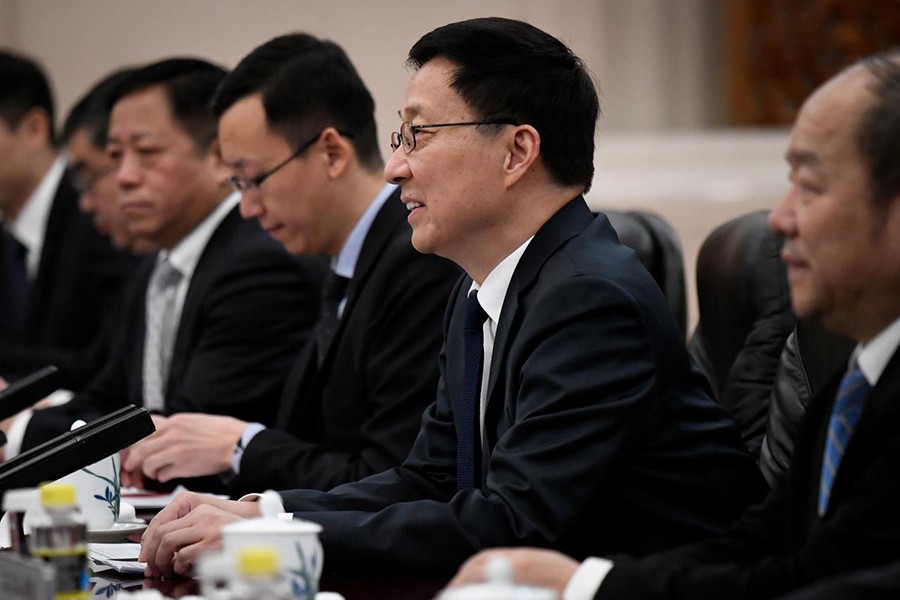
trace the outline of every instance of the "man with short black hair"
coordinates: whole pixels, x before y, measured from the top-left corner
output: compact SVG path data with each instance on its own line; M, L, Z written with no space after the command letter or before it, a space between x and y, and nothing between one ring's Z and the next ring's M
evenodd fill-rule
M115 179L129 230L162 249L140 266L113 349L101 373L91 381L86 391L65 405L35 412L25 428L23 446L30 447L69 428L75 418L88 420L131 402L165 415L181 412L204 412L271 423L276 416L278 394L291 363L308 336L317 314L321 271L320 260L292 258L254 223L243 220L238 210L239 195L229 193L227 168L222 164L217 141L217 123L209 109L210 100L226 71L203 60L176 58L153 63L128 74L108 95L110 110L107 151L116 164Z
M127 275L128 261L94 230L88 217L79 213L77 205L78 197L64 159L57 151L54 132L54 104L49 84L41 68L31 59L0 50L0 217L3 223L0 232L0 376L13 380L48 364L59 365L68 388L79 390L92 375L81 359L82 353L97 342L102 323L117 299Z
M710 398L704 379L692 368L681 333L660 290L632 252L622 247L605 216L595 220L582 195L590 186L593 170L593 135L600 104L591 78L578 58L562 42L524 22L489 17L451 24L429 33L412 47L409 63L415 70L402 101L400 130L392 136L393 155L384 169L385 180L400 185L415 249L454 260L467 274L453 291L445 320L437 399L423 414L421 430L402 466L326 492L290 490L264 496L259 504L275 512L281 507L324 526L321 537L330 568L450 572L477 549L499 544L539 544L583 555L598 545L612 552L647 553L721 532L762 491L763 483L726 412ZM262 512L258 503L211 501L186 493L159 514L144 535L141 553L153 575L187 571L199 552L216 542L221 524Z
M108 95L121 81L134 71L134 68L118 70L103 78L78 100L66 118L61 135L61 141L72 173L75 187L79 194L79 208L92 217L95 226L100 233L107 236L116 248L123 249L135 254L144 254L154 249L151 243L130 233L118 201L119 193L114 177L115 163L106 153L107 132L109 115Z
M344 51L338 45L302 33L278 37L253 50L223 81L214 100L223 159L234 174L232 184L242 192L242 214L257 221L290 252L301 255L324 253L331 257L332 270L323 300L324 309L313 339L295 365L284 391L275 428L208 415L180 414L158 424L158 431L132 449L125 468L163 479L224 473L235 491L301 487L325 490L399 465L408 453L419 427L422 411L433 401L438 377L436 365L441 343L441 323L450 290L460 274L449 260L418 254L410 244L410 231L396 186L385 185L382 176L383 163L377 145L373 99Z

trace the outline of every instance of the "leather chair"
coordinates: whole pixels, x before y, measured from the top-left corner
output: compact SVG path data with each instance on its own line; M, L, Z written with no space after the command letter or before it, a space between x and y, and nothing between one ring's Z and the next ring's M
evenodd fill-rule
M756 211L729 221L713 230L703 243L698 254L696 275L699 315L698 325L689 343L689 351L699 367L706 374L717 400L730 411L736 420L743 439L752 456L757 460L767 424L770 395L782 349L795 321L791 308L785 267L779 256L783 240L769 229L766 223L767 211Z
M644 211L603 211L616 231L621 243L632 249L657 283L667 299L677 322L682 331L686 333L687 307L683 255L679 239L671 225L658 215Z
M850 339L828 331L816 323L798 320L795 328L788 338L781 354L774 384L772 388L765 436L762 443L759 464L760 470L771 486L789 470L795 439L800 429L809 402L830 380L841 375L846 369L855 343Z

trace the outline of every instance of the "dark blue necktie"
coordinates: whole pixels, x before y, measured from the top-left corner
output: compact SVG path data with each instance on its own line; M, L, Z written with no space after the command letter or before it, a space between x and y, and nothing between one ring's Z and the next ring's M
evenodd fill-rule
M26 264L27 248L8 231L3 230L3 267L6 272L7 297L9 302L9 314L7 320L14 333L21 332L24 327L27 303L28 289L27 269Z
M827 509L833 484L843 455L863 408L864 401L870 389L869 385L862 372L857 366L846 373L841 382L829 423L828 436L823 461L819 494L818 513L821 517Z
M324 360L326 351L337 330L340 320L338 314L338 310L341 302L344 298L350 280L330 270L323 283L320 317L314 333L316 339L318 363L320 367Z
M456 417L457 439L457 490L469 489L475 487L475 481L476 439L480 440L480 435L476 437L479 408L484 353L483 340L483 326L487 316L477 300L477 291L473 291L466 300L463 335L464 347L464 383Z

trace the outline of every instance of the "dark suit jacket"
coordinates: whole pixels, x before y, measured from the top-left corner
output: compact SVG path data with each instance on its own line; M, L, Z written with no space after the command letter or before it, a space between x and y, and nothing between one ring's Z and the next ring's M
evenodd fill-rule
M804 588L786 596L780 597L781 600L896 600L900 595L900 562L894 562L887 566L851 572L837 577L830 578L816 584Z
M105 321L117 306L127 277L136 263L133 259L115 250L107 239L96 231L89 217L77 210L78 197L67 171L60 180L47 221L43 247L36 277L30 286L26 319L20 335L10 335L9 328L0 323L0 375L12 380L51 363L59 366L69 389L81 389L99 365L108 350L108 331L104 331ZM4 289L0 289L0 311L6 314Z
M781 479L764 503L749 510L725 537L633 563L615 563L596 598L727 598L731 600L776 597L797 588L846 571L875 566L900 559L900 379L900 353L895 353L876 387L872 390L844 455L832 489L828 511L821 519L817 515L817 503L823 453L830 415L840 377L836 377L810 404L804 426L796 443L791 471Z
M277 403L286 375L317 317L324 263L321 259L295 259L267 235L255 221L243 221L236 207L225 217L208 242L193 274L181 313L166 390L165 413L198 412L229 415L249 421L274 422ZM114 348L100 374L68 404L34 413L22 442L25 449L68 429L73 418L91 419L129 403L143 405L142 378L146 290L156 257L148 257L138 271Z
M452 286L461 273L451 261L419 253L411 246L411 230L405 219L408 214L396 191L386 202L373 222L362 247L354 275L347 288L346 301L339 327L329 346L321 368L317 366L317 346L310 342L289 376L276 427L257 434L245 450L239 475L233 483L243 492L298 487L324 490L399 465L408 453L418 431L423 410L434 400L438 379L437 360L441 345L441 322Z
M518 264L506 295L496 335L487 395L481 486L456 493L456 431L454 417L463 379L462 327L465 296L472 280L462 279L448 311L437 401L426 411L417 441L403 466L327 492L282 491L286 507L300 517L323 523L322 539L329 565L380 566L387 569L451 571L478 549L503 545L539 545L582 556L597 549L644 554L722 531L762 489L761 477L743 448L733 421L710 399L705 381L691 366L681 334L662 293L631 251L622 247L604 215L595 220L580 196L564 207L537 232Z

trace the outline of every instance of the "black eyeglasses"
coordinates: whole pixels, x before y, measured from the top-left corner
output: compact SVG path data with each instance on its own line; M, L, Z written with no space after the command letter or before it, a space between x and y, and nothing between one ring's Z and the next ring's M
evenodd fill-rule
M416 131L433 128L461 126L496 125L520 125L517 121L510 119L499 119L501 120L472 122L445 123L414 125L410 122L402 122L399 132L392 132L390 144L392 151L396 151L401 145L406 153L410 153L416 148Z
M255 177L249 178L243 178L236 176L230 177L228 181L235 191L242 192L258 189L264 181L295 159L301 155L319 139L324 131L318 133L308 141L300 146L294 153L271 169ZM353 134L339 130L336 132L345 138L352 139Z

